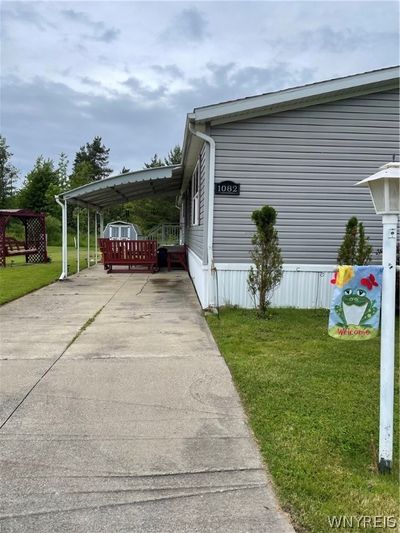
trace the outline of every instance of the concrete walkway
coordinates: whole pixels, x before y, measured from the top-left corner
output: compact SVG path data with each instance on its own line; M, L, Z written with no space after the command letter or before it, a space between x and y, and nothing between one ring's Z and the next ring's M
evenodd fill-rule
M5 532L94 532L187 533L202 532L294 532L287 519L279 509L226 366L216 347L205 322L189 277L183 272L107 276L99 266L63 282L54 284L0 308L1 442L1 504L0 531Z

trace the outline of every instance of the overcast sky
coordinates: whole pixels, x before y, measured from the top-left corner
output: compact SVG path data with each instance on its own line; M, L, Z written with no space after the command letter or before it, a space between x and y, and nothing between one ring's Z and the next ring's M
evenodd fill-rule
M110 151L111 167L117 172L124 166L134 169L142 168L155 152L163 156L177 143L181 144L186 114L199 106L398 64L399 7L397 2L379 0L358 2L297 1L231 2L136 2L132 1L40 2L2 1L2 56L1 133L5 135L22 176L31 169L38 155L57 159L62 151L72 160L79 147L99 134Z

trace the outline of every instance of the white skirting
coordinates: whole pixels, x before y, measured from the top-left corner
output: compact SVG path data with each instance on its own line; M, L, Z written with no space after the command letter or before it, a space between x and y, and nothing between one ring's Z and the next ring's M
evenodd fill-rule
M333 287L330 283L335 267L327 265L283 265L284 274L280 286L276 289L272 297L272 306L277 307L318 308L329 308L332 294ZM227 264L221 263L216 265L217 273L213 275L215 300L217 295L216 291L218 285L218 305L235 305L246 308L252 308L254 304L247 288L247 278L250 264Z
M203 309L210 307L231 305L246 308L254 307L253 301L248 291L247 280L250 264L222 263L215 264L216 269L213 273L210 286L208 282L208 271L207 266L203 265L202 261L192 250L188 249L188 257L189 271L199 299ZM274 292L272 298L272 307L317 308L330 308L333 287L330 282L336 267L331 265L283 264L284 275L280 285Z

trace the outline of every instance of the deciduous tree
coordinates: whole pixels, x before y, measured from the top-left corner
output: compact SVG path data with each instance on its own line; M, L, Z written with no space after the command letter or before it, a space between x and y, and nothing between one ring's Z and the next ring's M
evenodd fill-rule
M44 211L48 213L57 212L56 205L53 196L59 192L59 177L57 169L54 166L54 162L50 159L45 160L42 156L37 159L33 170L27 175L23 186L20 192L19 198L21 206L27 208L38 211Z

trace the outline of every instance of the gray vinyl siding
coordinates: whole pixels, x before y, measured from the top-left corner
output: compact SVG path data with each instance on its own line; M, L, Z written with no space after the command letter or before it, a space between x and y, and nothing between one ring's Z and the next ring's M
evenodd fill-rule
M186 196L186 226L185 237L186 243L189 247L194 252L201 258L203 258L204 242L203 244L204 237L205 215L205 183L207 168L207 161L205 145L203 145L199 158L200 162L199 209L199 225L195 226L191 226L191 182L188 186Z
M393 90L348 99L212 127L212 135L216 142L216 182L228 179L240 183L242 191L238 197L215 196L214 233L214 257L217 262L250 262L249 254L254 227L250 219L253 210L267 204L277 208L279 237L284 263L323 264L336 264L337 251L342 239L346 222L353 215L365 224L366 231L375 249L380 246L382 229L381 220L374 212L369 192L354 186L356 182L375 172L379 166L392 160L392 154L399 155L399 111L398 92Z

